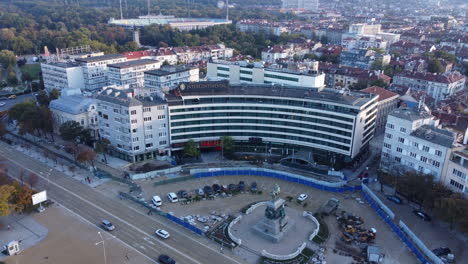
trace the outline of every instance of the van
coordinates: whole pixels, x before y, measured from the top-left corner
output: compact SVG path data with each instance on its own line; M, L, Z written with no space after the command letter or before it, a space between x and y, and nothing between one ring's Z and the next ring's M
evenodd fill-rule
M162 205L162 201L160 197L156 195L157 196L153 196L152 201L152 202L155 206L160 207Z
M167 194L167 196L169 200L171 203L175 203L178 202L178 198L176 194L173 192L171 192Z

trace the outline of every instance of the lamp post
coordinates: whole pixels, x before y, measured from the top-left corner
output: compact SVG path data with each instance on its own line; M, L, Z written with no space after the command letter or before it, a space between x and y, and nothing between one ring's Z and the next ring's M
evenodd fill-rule
M107 261L105 247L105 243L100 231L98 233L101 239L101 241L95 243L96 246L102 243L103 247L104 259L104 264L107 264Z

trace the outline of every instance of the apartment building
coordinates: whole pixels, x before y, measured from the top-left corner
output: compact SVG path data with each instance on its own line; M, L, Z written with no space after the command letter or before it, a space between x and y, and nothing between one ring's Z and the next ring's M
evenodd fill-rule
M84 89L88 91L93 92L99 91L105 86L107 86L107 65L119 63L127 61L126 56L119 54L110 54L108 55L99 56L80 58L76 58L75 60L82 68L83 75L84 81Z
M458 72L451 72L442 74L438 74L415 72L403 72L394 76L393 80L393 84L406 86L414 91L423 91L432 97L437 101L443 100L451 96L457 92L463 90L465 86L466 77Z
M55 89L60 91L68 88L75 89L84 89L84 83L83 74L81 66L77 63L73 62L54 62L52 63L41 63L41 68L44 84L45 90L49 92Z
M170 154L169 143L169 131L168 124L167 105L165 101L158 97L142 97L138 99L132 97L132 92L110 88L97 96L97 105L99 124L99 132L100 136L109 140L112 146L112 154L120 158L131 162L135 162Z
M317 159L329 161L334 157L337 162L351 161L366 147L374 134L374 128L377 111L377 95L362 93L350 93L344 94L334 89L297 87L286 85L246 84L230 84L226 81L212 82L184 83L171 93L166 95L169 109L171 136L171 144L173 149L181 149L184 143L191 139L203 146L208 145L212 141L218 140L222 136L231 136L235 139L238 146L246 151L255 151L270 144L272 153L283 155L290 154L295 151L303 150L311 153Z
M307 88L315 88L324 87L325 78L325 74L317 72L317 67L303 71L297 71L281 68L266 68L260 63L231 62L223 61L219 61L215 62L209 62L207 66L207 77L212 80L221 79L229 80L231 84L247 83L260 84L279 84L297 86Z
M468 196L468 148L465 146L455 148L447 162L446 168L443 179L443 184L448 187L454 191L460 192Z
M153 95L157 94L161 92L166 92L173 89L177 87L179 83L186 82L199 82L199 68L194 66L186 65L179 65L177 66L162 66L160 69L148 71L144 73L145 83L145 91L149 94Z
M438 128L438 122L432 115L427 112L412 108L399 108L391 112L388 117L386 127L382 152L381 168L385 170L391 170L395 171L401 168L404 170L412 170L427 174L433 175L435 180L440 181L443 177L446 163L456 138L452 132Z
M134 89L136 95L144 94L144 72L160 68L161 62L155 60L147 59L141 59L139 60L129 61L113 64L108 64L108 85L116 85L125 89Z
M375 125L375 135L379 135L385 131L385 127L387 122L387 118L390 112L391 112L398 107L399 98L399 94L390 91L380 87L376 86L372 86L360 91L373 94L378 95L378 103L377 110L378 108L377 115Z

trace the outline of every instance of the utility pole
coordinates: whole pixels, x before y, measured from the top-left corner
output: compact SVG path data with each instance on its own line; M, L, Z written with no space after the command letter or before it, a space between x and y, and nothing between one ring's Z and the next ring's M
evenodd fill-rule
M229 19L229 0L226 0L226 21L230 20Z
M150 0L147 0L147 5L148 17L150 14Z
M123 15L122 4L122 0L119 1L120 7L120 15L121 19L123 19Z

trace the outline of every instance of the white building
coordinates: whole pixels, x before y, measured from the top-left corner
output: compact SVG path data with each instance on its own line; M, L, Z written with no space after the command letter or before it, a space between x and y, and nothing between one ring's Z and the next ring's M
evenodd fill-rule
M388 117L386 127L382 153L381 167L385 170L391 170L395 171L400 168L417 171L425 174L429 174L433 175L436 181L440 181L443 177L444 168L452 147L454 143L455 137L452 132L437 128L438 122L433 116L426 112L420 112L412 108L399 108L390 113Z
M444 172L443 184L453 190L458 192L462 192L463 194L468 195L468 149L464 146L458 148L454 150L450 156L449 160L447 162L445 173Z
M378 101L378 109L375 127L376 135L383 133L387 122L387 118L390 112L397 108L398 102L399 94L395 93L383 88L376 86L372 86L360 91L363 92L374 94L379 96Z
M69 88L74 89L84 89L84 83L83 74L81 66L77 63L73 62L56 62L54 63L42 63L41 68L44 84L45 90L49 92L53 90L53 89L62 90Z
M356 24L351 24L349 27L349 31L347 32L351 34L362 35L375 35L379 33L381 29L381 25L379 24L372 24L358 23Z
M262 84L280 84L304 87L305 88L317 88L324 87L325 79L325 73L319 73L314 69L303 71L294 71L286 69L266 68L260 63L252 63L219 61L217 62L209 62L207 65L207 77L212 80L223 79L229 80L231 84L247 83Z
M167 103L158 97L133 98L130 92L110 88L103 91L97 98L98 103L97 107L98 111L100 136L109 140L112 147L112 154L129 161L133 162L140 161L170 154L169 145L169 134L167 108Z
M424 91L436 100L436 101L443 100L464 89L466 77L458 72L450 72L442 74L438 74L415 72L403 72L394 76L393 80L393 84L401 85L405 86L409 88L413 91Z
M92 137L97 135L98 124L97 101L94 99L82 96L77 94L69 95L63 94L58 99L50 101L49 108L52 113L54 121L54 130L57 131L62 124L68 121L74 121L78 123L83 127L92 131Z
M134 89L137 95L144 94L144 72L160 68L161 64L159 61L148 59L139 59L141 60L128 61L115 64L110 64L107 66L108 70L108 85L116 85L125 89Z
M178 66L162 66L160 69L148 71L144 73L145 83L145 91L149 94L158 94L159 92L172 90L177 87L179 83L186 82L199 82L199 68L194 66L186 65L180 65Z
M304 9L310 11L318 11L319 1L317 0L282 0L282 8L285 9Z
M127 61L127 59L124 55L118 54L110 54L108 55L80 58L74 60L79 63L82 68L84 81L84 89L88 91L100 91L103 87L107 85L107 64L113 64Z
M333 163L352 160L366 147L373 136L377 107L377 96L364 93L355 93L343 94L334 89L296 87L283 85L247 84L230 85L227 81L213 82L183 83L173 93L166 95L169 108L172 149L181 149L184 143L192 139L202 147L211 145L222 136L232 136L241 149L266 153L268 147L271 153L285 155L302 150L312 154L314 158Z

